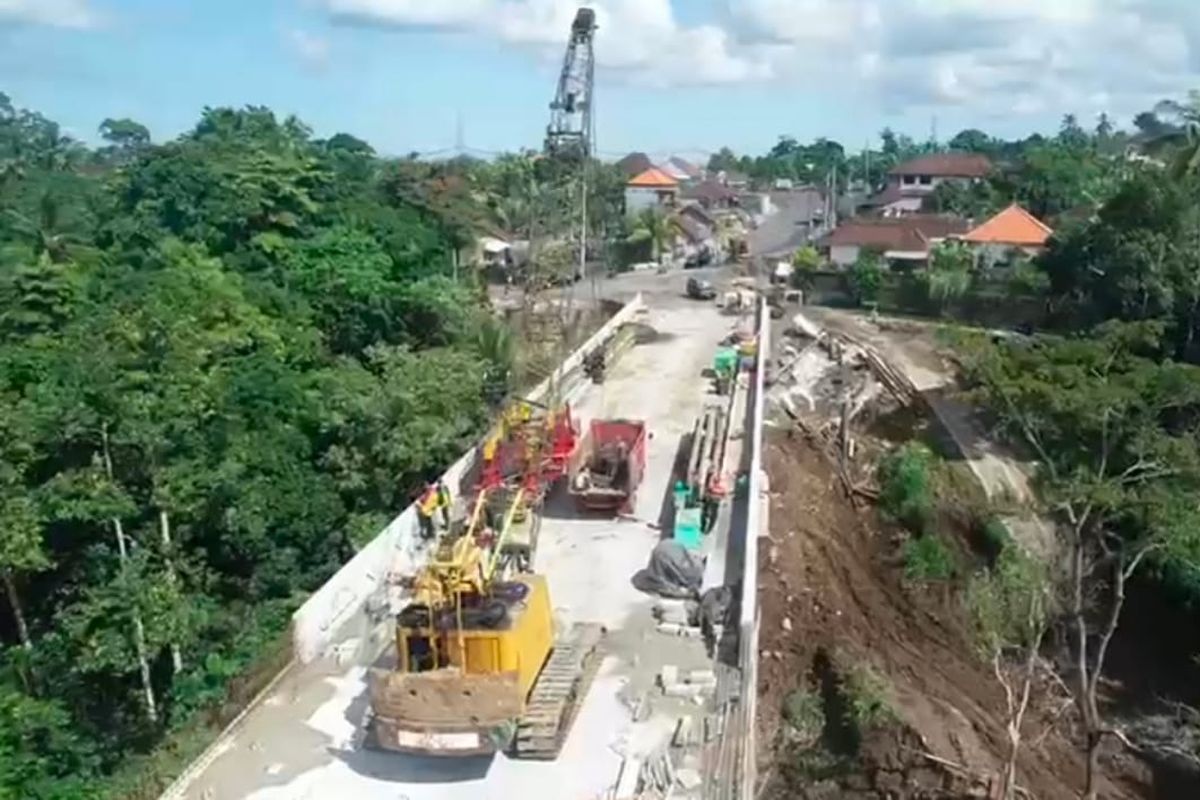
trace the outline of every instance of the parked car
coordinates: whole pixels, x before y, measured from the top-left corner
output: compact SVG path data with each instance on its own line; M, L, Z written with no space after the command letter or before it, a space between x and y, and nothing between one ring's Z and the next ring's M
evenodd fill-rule
M684 269L692 269L707 266L713 262L713 255L711 251L706 248L697 253L688 256L684 262Z
M710 300L716 298L716 291L713 285L708 281L695 278L689 278L686 287L686 293L689 298L701 300Z

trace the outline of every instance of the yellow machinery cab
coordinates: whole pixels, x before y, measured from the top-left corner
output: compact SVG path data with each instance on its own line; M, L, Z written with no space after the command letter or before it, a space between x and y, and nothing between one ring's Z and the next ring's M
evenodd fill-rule
M544 576L518 575L512 581L491 583L486 593L461 596L454 602L431 607L423 604L411 604L398 615L396 630L396 670L374 670L371 677L374 743L377 747L422 755L483 755L507 748L527 699L554 644L552 609Z

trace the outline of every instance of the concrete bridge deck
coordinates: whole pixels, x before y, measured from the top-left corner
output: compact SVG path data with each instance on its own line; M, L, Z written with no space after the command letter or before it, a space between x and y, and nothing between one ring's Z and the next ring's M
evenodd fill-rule
M557 617L561 622L598 621L609 627L606 658L577 718L561 757L555 762L521 762L502 757L468 760L424 759L361 749L358 730L366 707L365 668L374 655L364 651L341 665L328 658L290 668L218 748L193 770L192 777L171 796L196 800L295 800L339 797L357 800L439 800L453 798L592 798L604 796L616 782L623 754L635 754L657 744L674 723L676 711L664 705L640 722L632 722L630 698L650 687L662 663L702 666L709 663L697 640L668 638L654 631L650 610L654 600L633 588L630 577L643 566L660 537L677 450L705 400L709 382L702 376L720 339L731 330L734 319L722 316L711 304L669 304L649 309L646 320L657 334L628 352L602 385L587 388L575 408L582 421L611 415L645 419L650 433L646 474L638 495L635 520L580 519L558 501L547 505L535 568L548 576Z

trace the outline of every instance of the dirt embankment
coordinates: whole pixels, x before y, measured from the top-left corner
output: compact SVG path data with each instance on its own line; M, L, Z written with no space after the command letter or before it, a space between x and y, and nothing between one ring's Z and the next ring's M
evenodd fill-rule
M1007 754L1005 699L989 665L976 656L956 588L922 589L904 585L896 533L880 523L875 508L851 508L827 459L802 437L775 433L769 437L767 461L771 482L770 539L761 542L760 729L767 798L817 798L894 799L988 797ZM1083 764L1068 727L1069 711L1052 720L1052 712L1063 707L1039 696L1026 719L1017 783L1032 797L1047 800L1076 797L1083 778ZM892 720L871 727L849 742L842 733L835 688L840 677L863 667L881 677ZM781 709L797 688L826 700L819 747L832 755L817 767L796 745ZM1102 798L1150 797L1125 780L1103 786Z

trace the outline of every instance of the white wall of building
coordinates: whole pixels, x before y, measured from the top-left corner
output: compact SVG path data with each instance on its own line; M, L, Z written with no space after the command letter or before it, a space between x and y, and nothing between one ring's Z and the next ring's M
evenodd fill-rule
M858 258L861 248L856 245L835 245L830 247L830 260L835 264L842 267L847 267L853 264Z
M1009 259L1011 253L1014 249L1031 258L1039 254L1045 248L1035 247L1020 247L1015 245L995 243L974 245L976 256L976 262L979 267L985 269L992 268L999 264L1005 264Z
M921 212L923 203L923 195L903 197L881 207L880 212L881 216L897 216L907 214Z
M661 206L660 190L652 188L636 187L625 187L625 210L627 216L635 216L647 209Z

